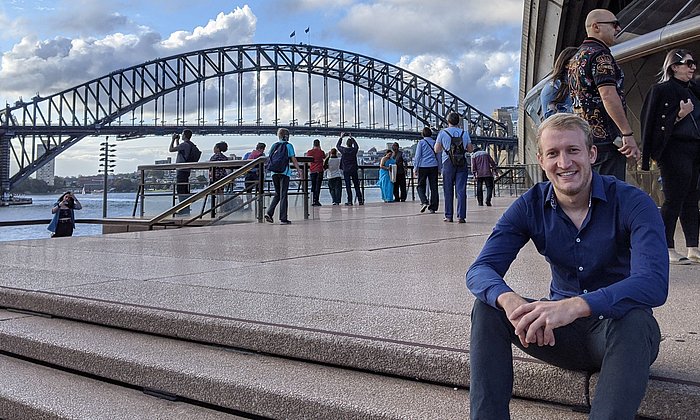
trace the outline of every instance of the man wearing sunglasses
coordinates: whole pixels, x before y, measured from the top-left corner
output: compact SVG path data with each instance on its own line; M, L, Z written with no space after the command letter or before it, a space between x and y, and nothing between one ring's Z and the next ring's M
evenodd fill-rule
M627 159L639 160L641 156L632 129L626 116L626 106L623 89L624 75L611 53L610 49L621 29L619 22L613 13L604 9L595 9L588 14L585 24L587 36L572 59L569 66L569 84L575 113L588 121L592 129L593 139L598 151L598 157L592 169L603 175L613 175L621 180L625 180Z

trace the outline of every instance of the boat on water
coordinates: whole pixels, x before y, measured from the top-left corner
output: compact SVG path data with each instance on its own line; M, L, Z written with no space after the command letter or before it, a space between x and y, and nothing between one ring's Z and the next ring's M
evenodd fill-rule
M17 196L12 194L7 198L3 197L0 201L0 206L21 205L25 205L32 204L32 198L28 197Z

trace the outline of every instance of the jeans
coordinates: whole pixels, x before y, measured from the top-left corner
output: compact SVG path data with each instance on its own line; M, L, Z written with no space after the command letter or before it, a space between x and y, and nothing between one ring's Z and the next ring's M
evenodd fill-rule
M393 186L393 191L394 201L397 202L402 201L406 201L407 197L406 180L406 173L404 172L398 173L397 171L396 180Z
M698 189L698 183L700 176L700 141L679 140L671 137L658 163L662 179L664 199L661 209L661 215L664 222L667 244L669 248L674 248L674 235L679 216L687 247L697 247L700 227L700 216L698 202L700 195Z
M340 204L342 197L342 183L343 181L341 177L332 178L328 179L328 186L329 190L332 200L333 204Z
M531 343L528 348L523 348L514 332L514 328L503 311L476 300L472 309L471 322L470 357L471 376L470 381L470 410L472 419L509 419L509 402L511 398L513 383L513 362L511 345L514 344L530 355L547 363L566 369L600 373L589 419L634 419L645 393L649 375L649 368L658 355L660 336L659 326L651 314L641 309L633 309L620 319L599 319L595 317L580 318L568 325L555 329L556 346L539 346Z
M602 144L597 146L598 152L596 161L592 166L595 171L602 175L612 175L625 182L626 174L626 166L627 158L618 151L616 146L612 144Z
M320 191L322 186L323 176L323 172L311 172L310 175L311 186L312 196L312 202L315 204L320 203Z
M364 202L359 183L359 179L357 169L349 171L345 171L343 172L346 190L347 196L347 202L351 204L353 203L353 197L351 185L351 179L354 186L357 197L360 204L363 204Z
M429 204L428 209L437 212L439 203L438 182L438 167L420 167L418 170L418 181L417 192L422 204ZM426 192L426 187L428 184L430 191L430 198L429 201Z
M443 169L443 188L445 204L445 218L453 220L453 206L455 191L456 189L457 203L457 217L460 219L466 219L467 206L466 195L466 186L468 175L468 166L458 167L453 166L449 159L444 162Z
M176 170L176 189L178 196L178 202L185 201L190 195L190 186L189 184L190 170ZM188 206L179 211L178 214L190 214L190 207Z
M484 202L483 199L483 186L485 183L486 189L486 204L491 206L491 200L493 195L494 187L494 177L477 177L477 192L476 190L478 204L482 206Z
M273 174L272 179L275 192L274 196L268 208L267 213L268 216L272 217L278 204L280 205L279 216L280 221L288 221L288 191L290 178L288 176L281 174Z

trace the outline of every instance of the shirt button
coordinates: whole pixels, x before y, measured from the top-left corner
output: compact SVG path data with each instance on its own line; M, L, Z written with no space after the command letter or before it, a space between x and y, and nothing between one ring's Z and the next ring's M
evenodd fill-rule
M585 269L581 266L579 267L578 268L579 271L583 271Z
M663 125L661 128L662 131L665 131L665 127Z
M664 115L662 115L661 118L664 119L667 117Z
M581 239L580 238L576 238L576 242L579 243L581 242Z
M604 318L605 317L601 315L597 318L600 320L603 320Z
M584 294L588 293L587 289L584 289L583 292Z

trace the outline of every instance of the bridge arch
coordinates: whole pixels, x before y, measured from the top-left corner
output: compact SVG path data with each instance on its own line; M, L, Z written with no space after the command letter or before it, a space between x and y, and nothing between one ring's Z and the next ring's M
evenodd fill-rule
M451 109L461 114L469 131L476 139L513 145L515 141L505 125L491 118L449 91L411 72L374 58L342 50L309 45L277 44L250 44L205 49L157 59L119 70L46 97L37 96L28 101L19 101L0 111L0 182L4 192L86 136L111 135L126 138L131 136L164 135L186 127L199 134L273 134L278 126L288 127L293 134L328 135L350 130L358 137L393 138L412 138L421 126L439 127L445 125L444 117ZM287 89L285 82L290 82L289 96L281 98L278 91ZM297 83L296 78L305 78L307 83ZM273 96L272 104L262 98Z

